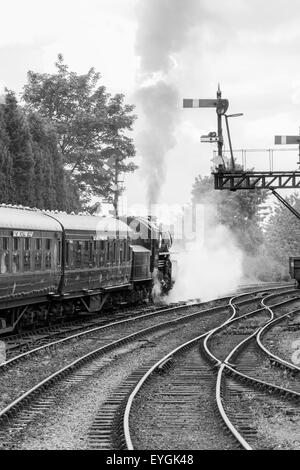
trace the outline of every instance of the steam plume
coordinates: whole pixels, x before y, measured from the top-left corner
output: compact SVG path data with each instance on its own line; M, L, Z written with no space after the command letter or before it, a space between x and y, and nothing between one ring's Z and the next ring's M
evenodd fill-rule
M147 184L147 197L148 205L157 203L159 198L160 191L165 177L165 156L168 150L172 148L176 143L174 132L177 118L178 96L176 89L162 81L160 81L154 85L140 88L137 93L137 98L141 104L146 117L146 128L137 136L137 143L143 158L142 168Z
M170 293L168 301L173 301L184 300L194 298L199 298L203 301L211 300L219 296L223 296L235 291L240 283L243 276L243 254L235 242L233 235L227 227L220 225L211 226L207 234L208 240L203 245L193 242L187 245L187 251L180 251L177 255L178 270L176 276L175 284L173 289Z
M148 205L158 202L161 188L165 178L165 157L167 152L177 143L174 135L181 105L178 92L175 85L171 83L170 72L174 66L174 55L180 51L186 43L190 29L198 19L196 14L199 8L199 2L194 0L139 0L137 9L138 27L136 39L136 51L140 58L140 73L138 79L138 90L136 94L137 101L144 116L144 130L140 134L137 140L139 152L142 156L142 168L147 184Z

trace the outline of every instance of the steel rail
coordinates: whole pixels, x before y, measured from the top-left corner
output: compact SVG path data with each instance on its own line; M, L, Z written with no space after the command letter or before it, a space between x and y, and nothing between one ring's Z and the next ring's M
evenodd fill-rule
M235 297L232 297L229 302L233 312L230 318L221 325L181 345L170 352L152 366L143 376L139 381L130 395L127 401L123 417L123 431L126 447L129 450L134 450L130 430L130 414L134 400L143 386L158 368L166 366L173 358L176 354L181 353L193 346L202 339L207 337L217 330L226 327L231 322L239 320L259 311L263 312L265 308L264 307L253 312L250 312L240 317L235 318L236 310L234 303ZM222 404L221 391L221 382L222 374L225 369L229 368L235 372L227 363L239 345L237 345L227 357L223 364L219 360L220 366L217 377L216 388L216 400L220 414L227 427L244 449L249 450L253 450L247 442L237 430L233 424L227 416ZM253 337L259 331L261 327L258 327L250 337ZM275 305L279 305L278 306L286 302L290 303L291 299L288 300ZM248 336L241 344L249 340ZM277 296L277 293L267 297Z
M146 318L162 315L168 312L174 311L191 307L192 306L200 306L211 301L207 302L203 302L185 305L179 305L146 313L116 321L77 333L55 341L53 341L15 356L8 360L0 364L0 371L17 362L41 351L67 342L72 340L75 338L79 338L93 333L99 331L119 325L123 323L127 323ZM237 299L254 295L264 291L259 289L259 291L249 292L239 294L233 297L226 296L215 300L222 301ZM250 298L240 302L240 304L250 302L257 299L252 299ZM276 290L284 288L280 286L269 290ZM227 306L220 306L221 309Z
M273 320L274 314L270 307L265 304L265 300L270 298L279 297L280 293L272 294L267 296L263 299L261 299L262 308L254 310L236 318L236 309L233 304L234 311L231 317L224 324L219 326L211 331L205 338L203 345L205 352L216 364L218 366L222 365L222 361L217 358L210 350L208 346L208 343L215 333L219 331L224 330L230 323L230 325L245 318L256 314L260 312L268 311ZM277 308L283 305L291 303L296 301L296 299L292 298L272 305L273 308ZM282 292L282 295L286 294L290 292L294 292L294 290L290 290L292 291Z
M120 345L131 341L146 334L162 329L168 326L171 326L185 322L195 317L212 311L216 312L226 310L227 306L221 307L213 307L204 311L199 311L179 318L153 325L111 342L84 355L47 377L12 402L0 411L0 421L5 416L6 416L19 406L26 399L37 391L42 389L46 385L50 385L65 374L71 372L82 365L87 361L103 353L110 351Z
M256 335L256 341L261 350L270 358L275 362L282 365L290 370L300 372L300 367L278 356L273 353L267 348L266 348L262 342L262 335L266 334L267 330L272 328L275 323L279 323L285 318L291 315L300 313L300 310L297 310L290 312L272 320L262 327Z
M127 401L123 417L123 431L125 442L126 448L129 450L135 450L131 438L129 420L130 422L130 414L132 407L133 402L136 396L147 381L150 377L159 367L163 366L169 362L175 355L183 352L189 348L193 346L202 339L206 337L212 332L223 326L227 325L231 318L235 317L236 311L236 307L234 301L240 297L238 296L233 296L229 301L229 305L232 310L232 314L222 325L196 337L189 341L184 343L173 350L167 354L161 359L154 364L144 375L139 381L130 395ZM257 299L253 298L252 301Z
M133 402L136 396L140 390L155 370L164 365L174 356L179 353L191 347L196 343L218 329L226 325L231 321L229 320L235 317L236 311L236 307L234 301L240 296L233 296L229 301L229 305L232 310L232 314L222 325L207 332L181 345L170 352L161 359L154 364L139 381L130 395L127 401L123 418L123 431L126 447L129 451L134 449L130 433L130 427L129 422L130 418L130 414L132 407ZM257 299L251 299L252 301Z
M5 368L20 360L32 355L42 350L65 343L74 339L89 335L90 334L126 323L134 322L141 319L145 319L165 314L169 312L188 308L192 306L202 305L200 304L196 304L192 305L188 305L173 307L145 314L140 315L126 319L121 320L97 327L78 333L72 335L46 344L25 352L12 358L5 362L0 365L0 371ZM228 308L227 304L222 306L214 307L212 309L222 310ZM211 309L204 309L193 314L206 313L211 310Z
M186 350L191 347L196 343L207 335L207 333L203 333L203 334L184 343L171 351L153 365L139 381L130 395L127 401L123 418L123 432L127 451L128 450L134 450L134 448L131 437L130 430L129 419L130 421L130 413L132 408L133 402L136 396L146 382L150 377L159 367L164 366L177 354Z
M286 388L278 386L262 380L252 377L237 370L232 367L229 362L237 353L239 349L243 348L247 342L258 335L262 328L263 327L258 327L253 333L243 340L231 350L219 368L216 385L216 399L219 411L223 420L227 426L229 430L233 433L245 450L253 450L249 443L245 440L228 417L224 408L222 400L222 380L224 376L229 371L232 376L235 376L245 380L253 385L265 387L274 392L283 393L287 396L300 398L300 393L294 391ZM269 321L263 328L271 323ZM288 314L284 314L280 319Z
M222 306L214 307L177 318L170 321L160 323L149 327L121 338L103 346L77 359L44 379L29 390L24 393L0 411L0 420L7 418L16 410L20 408L22 404L35 396L37 391L39 392L74 370L78 368L86 362L122 344L126 343L146 334L165 327L178 324L194 317L212 312L225 311L228 309L228 304ZM258 292L242 293L238 296L234 296L234 299L252 296ZM175 310L181 308L187 308L187 306L175 307ZM125 321L123 320L116 323L122 323ZM248 299L243 301L244 302L248 302ZM155 314L162 312L155 312Z

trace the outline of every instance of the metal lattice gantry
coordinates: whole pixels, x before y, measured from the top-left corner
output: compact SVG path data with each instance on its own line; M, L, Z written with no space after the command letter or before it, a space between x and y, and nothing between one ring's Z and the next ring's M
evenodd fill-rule
M265 149L265 151L269 153L270 171L263 171L245 170L246 166L246 153L259 151L255 149L248 149L246 150L242 150L243 166L239 169L235 166L230 168L224 165L219 165L215 172L213 172L214 178L215 189L221 190L228 189L232 191L240 190L263 189L268 189L272 190L279 189L296 189L300 188L300 171L273 171L273 157L274 149ZM299 147L299 157L300 155L300 136L275 136L275 144L291 145L298 143ZM290 149L282 148L281 151L285 151L294 150L294 148Z
M213 172L214 178L215 189L220 190L229 190L234 191L238 190L265 189L284 189L300 188L300 171L254 171L240 171L236 170L234 171L223 169L222 167L217 171Z
M296 189L300 188L300 171L273 171L273 159L274 149L266 149L260 150L269 152L270 171L262 171L246 170L246 154L252 152L257 152L257 149L242 149L238 151L242 154L243 165L236 164L229 128L228 118L243 115L242 113L228 115L226 114L229 104L228 99L223 99L219 84L216 99L183 99L183 108L215 108L217 113L217 132L211 132L206 136L201 136L201 142L217 143L218 147L217 154L219 165L213 173L215 190L229 190L233 191L240 190L267 189L271 190L276 197L287 207L294 213L297 212L274 189ZM275 145L297 145L299 161L296 163L300 166L300 131L299 135L279 136L275 136ZM227 163L226 152L223 148L224 144L222 126L222 118L225 118L228 138L230 157L230 161ZM280 149L283 150L293 150L291 149ZM300 218L300 213L296 216Z

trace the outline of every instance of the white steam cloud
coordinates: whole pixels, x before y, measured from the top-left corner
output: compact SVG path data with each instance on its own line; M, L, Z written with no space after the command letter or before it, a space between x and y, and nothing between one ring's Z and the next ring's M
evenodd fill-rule
M180 53L186 46L193 28L202 24L204 18L209 20L207 11L203 6L205 2L198 0L138 0L137 7L138 28L136 38L136 52L140 59L140 67L137 83L136 99L139 113L142 117L143 128L137 139L138 152L142 158L141 168L146 181L147 199L149 207L160 202L160 193L165 179L166 169L166 155L176 144L175 132L179 121L182 104L181 94L176 87L173 70ZM209 229L209 237L202 243L188 243L187 249L177 254L178 270L175 285L168 300L173 301L183 299L200 297L203 301L211 299L235 290L242 276L242 253L237 247L232 234L223 226L213 224ZM184 171L185 162L183 156L182 171Z
M241 250L237 246L233 236L228 228L222 225L218 225L207 231L208 239L203 245L193 241L187 245L186 250L179 253L173 257L177 260L177 268L175 284L168 298L169 302L182 300L199 298L203 301L207 301L217 297L224 296L236 290L243 276L243 255Z

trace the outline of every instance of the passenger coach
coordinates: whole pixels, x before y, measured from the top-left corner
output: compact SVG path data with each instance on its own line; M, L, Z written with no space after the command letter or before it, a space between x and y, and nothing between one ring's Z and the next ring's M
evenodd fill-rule
M150 299L155 275L161 284L163 292L167 292L171 286L171 266L168 249L172 240L165 234L161 233L150 219L131 218L127 221L109 217L101 217L86 215L72 215L11 206L0 206L0 334L4 334L25 326L43 324L77 313L83 314L101 311L104 304L121 304Z

